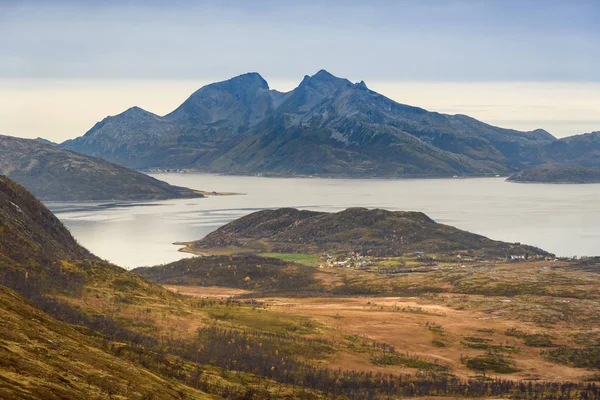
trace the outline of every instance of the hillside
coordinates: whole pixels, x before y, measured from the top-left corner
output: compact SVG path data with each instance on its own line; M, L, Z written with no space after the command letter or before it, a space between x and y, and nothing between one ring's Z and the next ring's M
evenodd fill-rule
M0 285L0 371L0 399L30 399L41 400L60 399L85 400L93 398L162 399L184 398L191 399L207 399L211 397L193 389L161 377L131 362L122 359L110 353L109 343L99 335L88 330L80 329L56 320L32 305L12 291Z
M357 252L374 256L396 256L413 252L422 252L431 254L468 253L489 257L506 257L510 255L548 255L545 251L529 246L496 241L449 226L437 223L421 212L394 212L377 209L351 208L337 213L327 213L286 209L259 211L229 223L196 242L188 243L187 251L200 252L204 249L225 248L239 249L243 251L266 251L282 253Z
M61 269L60 260L98 260L95 256L79 245L58 219L44 206L21 186L0 175L0 284L37 296L43 292L55 289L73 291L78 289L82 283L80 277L65 273Z
M28 260L33 259L39 262L47 262L58 259L96 259L93 255L79 245L58 219L34 197L21 186L3 176L0 175L0 230L3 240L0 241L0 260L23 265Z
M51 313L57 318L80 325L96 325L97 330L103 326L110 327L111 334L124 335L123 331L110 324L110 316L85 317L81 307L77 310L68 306L63 296L79 297L91 285L97 286L99 281L108 286L113 281L132 282L141 280L119 268L103 262L80 246L57 218L41 203L21 186L0 175L0 322L0 398L54 399L83 399L103 397L170 399L176 397L192 399L210 398L201 392L148 370L130 359L118 357L113 352L115 344L92 330L76 327L57 320L41 310ZM17 291L32 303L28 302L9 287Z
M537 158L536 163L543 166L558 167L589 167L600 168L600 131L566 137L543 145L536 156Z
M67 230L47 208L21 186L4 177L0 178L0 398L55 399L111 398L116 399L172 399L265 398L265 379L236 374L225 379L218 368L193 362L184 351L191 341L183 343L173 337L172 324L183 315L189 315L196 325L201 314L196 303L176 295L121 268L102 261L77 244ZM283 396L294 396L295 390L273 383L272 388ZM210 390L215 396L207 395L196 388Z
M596 183L600 183L600 168L571 167L557 168L548 167L550 168L539 168L521 171L509 177L507 181L513 182L546 183L567 183L575 184Z
M62 149L56 146L36 140L23 139L0 135L0 174L7 176L24 186L39 198L46 201L131 200L155 200L203 197L200 193L190 189L173 186L141 173L100 159Z
M291 387L283 380L275 382L255 368L259 365L266 370L263 358L235 353L237 348L225 349L229 356L221 353L224 347L217 339L223 337L220 324L208 324L209 316L204 303L172 293L165 289L117 266L99 260L77 244L64 227L47 208L22 187L6 178L0 177L0 398L55 399L86 399L90 398L125 399L247 399L323 398L319 392L298 385ZM266 362L290 362L277 356L268 337L262 340L269 349ZM222 302L209 304L209 312L227 309L230 305ZM256 308L239 302L238 309L250 312ZM230 356L234 356L243 368L232 368ZM297 318L279 317L276 313L272 316L296 324ZM240 335L229 330L228 335Z
M299 289L304 291L320 288L318 282L314 277L314 267L287 262L276 258L270 258L253 255L239 255L235 256L196 257L181 260L161 266L137 268L131 271L136 273L153 282L172 285L217 286L247 290L259 290L266 293L271 292L292 292Z
M542 260L506 262L506 260L457 259L455 254L446 261L416 255L382 258L379 264L368 268L313 268L312 262L319 259L300 259L297 264L253 255L197 258L138 271L163 283L174 279L177 284L166 289L136 274L96 259L76 244L65 229L45 207L23 188L3 178L1 203L2 261L0 271L15 271L8 280L0 274L0 398L231 399L329 399L330 398L462 397L576 399L598 397L597 321L600 320L598 261L550 263ZM431 227L435 223L422 214L352 209L336 214L278 210L238 221L237 230L258 237L265 233L290 241L295 226L305 241L329 243L336 230L318 220L336 222L356 240L353 226L370 226L378 235L386 231L384 219L398 227L401 221L415 231L419 224L431 232L444 227ZM302 231L304 222L313 228L333 230L315 236ZM236 288L243 298L228 298L227 287ZM280 258L298 257L298 254L272 254ZM474 374L486 374L486 380L474 377ZM25 299L3 286L11 286Z
M305 76L297 88L285 94L271 89L258 73L249 73L201 88L170 114L161 117L136 107L99 122L83 136L63 143L62 147L102 158L134 168L190 168L205 171L242 174L259 173L290 175L371 176L394 177L421 176L486 175L511 172L530 163L534 158L535 149L554 140L553 136L542 130L523 132L491 126L464 115L446 115L398 103L367 88L365 82L353 83L322 70L312 76Z

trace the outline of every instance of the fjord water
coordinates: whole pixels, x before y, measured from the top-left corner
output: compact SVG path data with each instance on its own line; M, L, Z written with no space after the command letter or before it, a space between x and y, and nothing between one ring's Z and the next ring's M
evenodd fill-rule
M423 211L438 222L451 225L498 240L531 244L562 256L600 255L600 184L579 185L526 184L505 182L503 178L396 180L369 179L271 178L209 175L205 174L156 174L152 176L169 183L201 190L244 193L236 196L213 196L202 199L190 199L137 203L48 203L49 208L63 221L80 243L99 256L127 268L165 263L189 256L180 252L173 242L196 240L232 220L255 211L267 208L292 207L322 211L337 211L350 207L382 208L392 210Z

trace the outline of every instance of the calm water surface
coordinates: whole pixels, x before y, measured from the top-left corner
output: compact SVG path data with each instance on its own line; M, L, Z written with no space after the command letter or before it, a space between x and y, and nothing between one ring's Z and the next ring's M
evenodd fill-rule
M428 180L367 180L274 178L223 176L200 174L155 174L156 178L178 185L202 190L245 193L239 196L227 196L188 200L176 200L142 203L51 203L47 204L67 226L78 241L99 256L127 268L164 263L186 257L172 242L197 240L225 223L255 211L267 208L292 207L324 211L336 211L350 207L383 208L393 210L423 211L437 221L499 240L531 244L563 256L600 255L600 185L557 185L508 183L499 178Z

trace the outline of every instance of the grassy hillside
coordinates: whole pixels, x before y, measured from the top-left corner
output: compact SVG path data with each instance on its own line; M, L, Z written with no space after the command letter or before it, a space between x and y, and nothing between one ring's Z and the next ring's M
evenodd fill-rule
M0 284L33 294L39 294L54 289L75 291L83 283L80 277L62 269L60 260L70 260L96 262L97 258L77 243L70 233L53 214L21 186L0 175L0 246Z
M85 400L93 398L132 399L207 399L211 397L171 379L166 379L130 361L114 355L116 343L110 343L101 336L89 330L80 328L58 321L27 302L16 293L0 285L0 399L37 399L41 400L60 399Z
M250 255L246 256L220 256L185 259L165 265L156 267L144 267L135 269L131 272L140 274L151 281L163 284L209 286L218 286L249 290L260 290L264 292L291 292L297 290L303 290L318 289L317 281L313 276L315 268L304 265L293 264L277 259Z
M187 250L201 252L206 249L228 247L245 251L288 253L310 253L333 252L337 253L353 251L372 256L399 256L407 253L420 252L431 254L467 253L474 256L485 257L505 257L512 255L542 256L549 254L542 250L529 246L496 241L449 226L437 223L422 213L414 212L394 212L383 210L371 210L360 208L353 208L336 213L324 213L289 209L269 210L256 212L225 225L198 241L188 244Z
M48 262L54 260L66 258L71 259L95 259L93 255L79 245L58 219L34 197L21 186L7 178L0 175L0 231L3 239L0 243L0 260L10 261L16 264L27 264L29 260L35 260L39 262Z
M154 200L203 197L203 195L191 189L173 186L144 174L97 158L62 149L56 146L38 141L0 135L0 174L4 175L24 186L39 198L48 201L129 200Z
M290 387L261 376L249 375L247 369L227 371L227 365L218 364L214 358L199 357L199 340L211 342L208 320L228 309L231 304L211 303L207 312L205 304L173 293L117 266L99 260L77 244L63 225L44 206L22 187L1 176L0 195L0 300L2 304L2 316L0 324L0 397L45 399L60 398L194 399L207 397L199 389L230 399L295 398L301 397L319 399L320 395L302 387ZM250 318L247 322L256 328L256 322L277 320L274 326L280 332L298 328L306 319L275 314L261 318ZM257 312L253 304L241 305L248 312ZM32 303L27 303L9 288L13 289Z
M39 309L44 309L60 319L69 320L82 312L71 309L58 299L62 296L80 296L86 285L90 285L101 276L114 276L127 275L126 271L100 261L76 242L68 231L52 213L22 187L0 175L0 321L0 398L56 399L61 398L77 399L102 398L163 399L180 398L199 399L207 397L200 392L168 378L163 378L129 360L116 357L113 352L116 345L94 331L78 328L57 320ZM17 290L34 303L29 303L6 286Z

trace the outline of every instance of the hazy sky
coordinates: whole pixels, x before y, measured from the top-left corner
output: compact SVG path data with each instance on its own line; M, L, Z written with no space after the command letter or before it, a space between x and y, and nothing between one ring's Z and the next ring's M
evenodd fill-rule
M307 74L313 74L322 68L353 81L365 80L368 86L400 102L448 113L464 113L493 124L520 129L545 128L558 137L600 129L600 0L534 1L439 0L435 1L259 1L9 1L0 0L0 133L26 137L41 136L60 141L80 135L105 116L116 114L135 104L159 114L168 113L201 85L251 71L260 72L274 89L291 90Z

